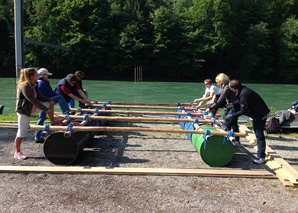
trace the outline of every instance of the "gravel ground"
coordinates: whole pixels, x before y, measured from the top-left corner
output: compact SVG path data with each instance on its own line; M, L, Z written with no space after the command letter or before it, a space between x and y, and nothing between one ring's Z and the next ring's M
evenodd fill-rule
M0 212L150 212L200 212L204 211L217 212L297 212L298 200L298 188L284 187L278 179L221 178L186 176L138 176L116 175L96 175L42 174L23 174L1 173L0 192ZM94 166L137 168L175 168L180 169L185 168L194 169L199 168L212 169L202 161L194 148L185 135L164 133L107 133L97 135L94 140L90 142L74 165L83 166ZM22 151L30 158L24 161L13 160L14 145L13 145L16 129L0 129L0 159L1 165L48 166L54 165L45 158L43 151L43 144L36 144L33 139L33 132L29 132L22 145ZM298 169L298 139L276 135L269 135L266 142L296 169ZM231 162L225 167L220 169L237 169L270 170L264 165L256 165L251 162L256 157L256 151L250 147L248 141L241 139L242 146L235 147L235 153ZM130 126L142 126L158 128L179 128L179 125L134 124Z

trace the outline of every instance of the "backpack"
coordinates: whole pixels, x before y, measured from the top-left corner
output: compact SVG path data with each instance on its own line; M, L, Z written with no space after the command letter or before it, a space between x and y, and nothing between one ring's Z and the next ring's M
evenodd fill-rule
M271 117L268 122L267 126L266 127L266 131L268 134L273 133L281 133L281 129L282 130L280 125L278 119L274 118L276 117Z

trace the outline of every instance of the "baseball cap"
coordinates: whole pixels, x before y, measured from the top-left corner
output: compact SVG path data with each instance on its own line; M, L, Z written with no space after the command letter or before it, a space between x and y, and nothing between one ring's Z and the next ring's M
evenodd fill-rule
M52 73L51 73L45 68L40 68L38 71L38 75L47 74L48 75L52 75Z

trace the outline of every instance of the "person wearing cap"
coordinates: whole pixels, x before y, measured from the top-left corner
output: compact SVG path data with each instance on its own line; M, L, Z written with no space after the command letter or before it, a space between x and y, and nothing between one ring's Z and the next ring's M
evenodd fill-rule
M63 114L66 114L70 112L69 106L63 97L64 96L59 95L53 91L49 81L48 79L52 74L45 68L40 68L38 71L38 88L44 96L51 98L52 101L56 104L58 103L61 109ZM36 143L40 143L44 142L44 140L41 136L42 131L41 130L37 130L36 132L35 130L35 141ZM43 125L46 118L46 113L44 112L40 112L39 114L39 118L37 124L38 125Z
M72 99L73 99L78 101L85 105L86 103L90 103L89 99L84 96L79 95L83 93L77 83L77 77L73 74L68 74L67 76L59 81L56 87L55 91L58 95L62 95L68 104Z
M79 88L79 94L81 98L83 98L88 101L89 101L89 102L87 103L91 103L88 98L88 92L84 89L83 89L82 85L82 81L83 77L85 77L84 71L83 73L80 69L73 74L75 75L77 79L77 83L76 87ZM75 103L74 99L71 99L69 103L70 108L71 107L75 107ZM80 101L79 103L79 107L84 107L84 103L83 105Z

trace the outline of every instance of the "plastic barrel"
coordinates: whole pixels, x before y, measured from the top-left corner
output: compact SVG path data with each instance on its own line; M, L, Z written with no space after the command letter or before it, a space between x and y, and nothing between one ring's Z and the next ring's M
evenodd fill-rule
M64 137L64 132L56 132L51 134L46 138L46 139L44 143L44 153L47 159L54 164L61 165L66 165L70 164L75 161L84 147L85 141L89 139L90 137L90 132L76 132L73 137L67 138Z
M216 136L212 135L210 141L206 141L206 148L204 148L204 135L200 134L193 134L192 137L192 142L195 147L197 151L200 155L203 161L207 164L212 167L219 167L224 166L230 162L233 156L234 152L232 143L227 140L227 138L224 139L224 136ZM210 130L210 132L218 132L220 131L211 126L202 125L201 128L206 131L206 130Z
M72 137L66 138L64 135L65 132L56 132L51 134L45 139L45 140L43 148L44 149L44 153L47 159L54 164L59 165L67 165L72 163L77 159L79 155L83 150L85 146L85 144L95 136L96 132L76 132ZM86 125L89 126L99 126L99 122L97 121L91 121Z

